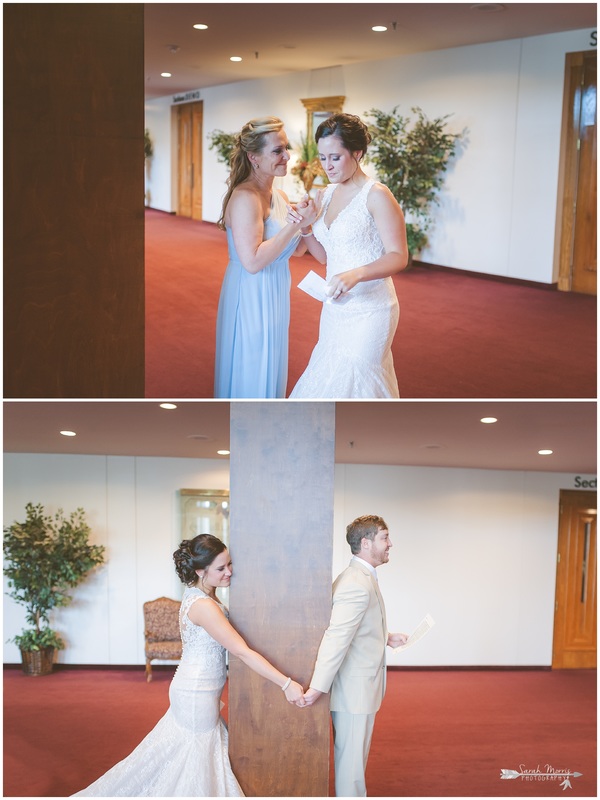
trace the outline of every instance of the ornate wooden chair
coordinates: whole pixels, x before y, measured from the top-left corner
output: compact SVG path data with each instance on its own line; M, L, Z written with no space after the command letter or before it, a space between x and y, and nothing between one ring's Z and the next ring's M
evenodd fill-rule
M171 660L180 660L182 653L182 644L179 627L179 620L180 602L166 597L161 597L155 600L145 602L143 606L145 633L146 678L149 683L152 679L152 670L151 663L152 659Z

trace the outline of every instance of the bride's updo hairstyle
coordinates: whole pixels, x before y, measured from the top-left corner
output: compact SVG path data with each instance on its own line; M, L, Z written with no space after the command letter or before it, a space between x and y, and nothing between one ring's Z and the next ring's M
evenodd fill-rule
M252 166L248 157L248 153L260 153L265 146L265 139L267 134L280 131L284 124L281 119L274 117L267 117L250 120L242 129L235 139L235 143L230 160L230 173L227 183L228 189L223 202L222 213L218 223L218 228L225 230L225 212L233 190L242 182L248 178L252 171Z
M226 549L225 544L215 536L208 534L201 534L190 540L183 540L178 548L173 554L176 572L181 581L188 586L192 586L199 580L196 570L208 568L216 557Z
M351 152L362 151L361 159L367 153L368 144L373 140L367 126L358 116L345 113L339 113L331 116L324 120L318 127L315 134L315 139L318 144L320 139L330 136L335 136L340 139L345 149Z

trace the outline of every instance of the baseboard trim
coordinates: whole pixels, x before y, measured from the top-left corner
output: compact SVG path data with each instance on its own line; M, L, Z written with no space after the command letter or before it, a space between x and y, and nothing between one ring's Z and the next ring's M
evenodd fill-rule
M408 666L388 665L387 669L391 671L551 671L552 667L548 665L515 666L499 665L494 666L486 665L456 666L458 665L442 666Z
M387 669L391 671L496 671L551 671L552 667L547 665L517 666L494 666L484 665L458 666L454 665L438 666L408 666L388 665ZM138 671L145 672L145 664L110 665L102 664L54 664L54 671L84 670L129 671ZM173 664L152 664L152 671L173 671L178 664L174 661ZM22 669L22 665L18 663L5 663L3 666L5 670Z
M558 283L552 283L550 284L528 280L490 274L457 268L433 264L416 260L413 260L413 267L433 271L441 271L449 273L457 273L462 275L476 278L526 287L542 289L549 291L558 291Z
M178 212L174 211L166 211L163 209L158 209L151 206L146 205L144 210L149 210L153 211L157 213L162 213L167 215L176 216Z
M108 665L106 664L67 664L55 663L53 666L53 671L85 670L128 671L138 671L145 672L145 664ZM179 662L174 662L171 664L152 664L152 671L171 671L175 669ZM3 663L4 670L22 669L22 663Z

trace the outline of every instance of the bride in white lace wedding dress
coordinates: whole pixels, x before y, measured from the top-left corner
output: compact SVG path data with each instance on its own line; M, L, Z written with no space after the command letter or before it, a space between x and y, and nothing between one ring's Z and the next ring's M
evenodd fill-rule
M358 165L371 139L365 124L355 115L336 114L321 123L316 134L321 162L331 183L322 196L320 215L309 232L303 227L302 234L312 255L326 265L330 299L324 302L320 322L319 339L306 369L290 395L292 399L327 398L397 398L399 394L391 348L399 317L399 306L391 276L405 268L408 258L404 218L396 200L386 187L369 178ZM302 225L305 204L300 204L287 218Z
M202 534L191 540L184 540L174 555L178 575L188 586L184 593L180 614L183 654L169 689L170 707L163 717L132 753L89 786L73 796L128 797L189 797L244 796L229 762L227 728L220 714L220 699L226 680L225 649L233 653L257 673L281 686L288 701L302 703L302 686L287 678L258 653L250 649L229 623L227 610L216 597L216 588L228 586L232 572L229 554L223 543L214 536Z

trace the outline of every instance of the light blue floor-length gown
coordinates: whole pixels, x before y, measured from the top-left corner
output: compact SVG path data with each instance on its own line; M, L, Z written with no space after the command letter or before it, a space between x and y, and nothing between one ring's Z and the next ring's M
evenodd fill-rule
M299 234L295 236L277 259L256 274L249 273L242 265L235 249L231 228L226 228L229 258L221 290L217 317L214 397L220 398L284 398L286 393L288 370L288 342L290 315L290 297L291 279L288 260L298 244ZM287 213L286 203L279 191L273 189L270 213L264 224L264 240L271 238L284 226Z

